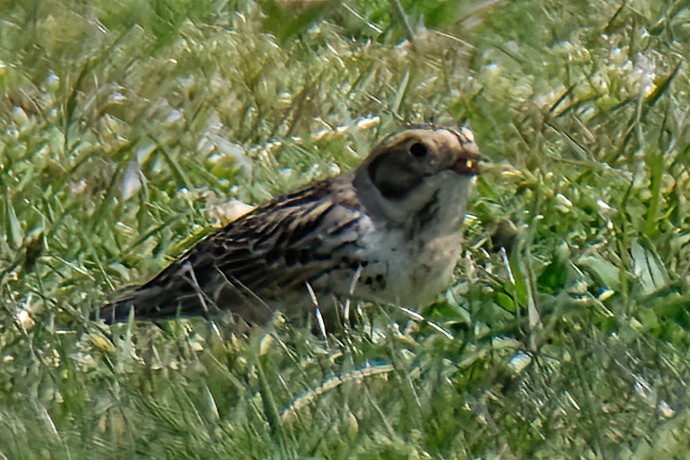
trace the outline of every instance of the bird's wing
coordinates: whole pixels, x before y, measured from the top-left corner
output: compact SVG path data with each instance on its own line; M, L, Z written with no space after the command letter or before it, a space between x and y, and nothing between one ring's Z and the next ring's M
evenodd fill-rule
M132 308L136 317L147 318L163 318L178 315L206 315L213 309L230 310L247 319L267 317L268 303L289 298L294 292L306 293L305 285L332 269L341 267L355 269L358 263L358 225L362 210L349 180L343 180L322 182L279 199L242 217L201 241L150 281L129 294L102 309L100 317L110 321L126 320Z

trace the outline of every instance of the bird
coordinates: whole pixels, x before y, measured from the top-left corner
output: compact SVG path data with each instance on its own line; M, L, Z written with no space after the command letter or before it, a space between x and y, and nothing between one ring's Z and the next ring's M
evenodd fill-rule
M222 315L246 326L267 324L278 310L290 320L306 319L316 308L329 309L350 301L364 301L381 304L395 304L418 309L430 304L451 282L462 248L462 227L468 202L482 160L472 132L468 127L445 127L433 125L407 125L389 134L378 143L358 168L276 198L233 221L201 240L149 281L102 307L97 316L108 324L127 321L132 313L137 321L199 316L210 318Z

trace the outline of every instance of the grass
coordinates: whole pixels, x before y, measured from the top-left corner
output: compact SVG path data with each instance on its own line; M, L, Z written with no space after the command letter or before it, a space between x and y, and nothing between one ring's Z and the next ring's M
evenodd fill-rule
M690 10L682 1L453 1L239 2L166 0L161 2L36 0L1 3L0 53L0 303L4 313L0 322L0 452L5 458L158 457L368 457L391 458L540 457L685 457L689 435L690 319L690 145L688 125ZM481 177L466 228L466 245L456 284L423 313L425 321L410 321L394 307L363 305L363 324L325 340L280 321L242 337L200 320L171 321L162 328L142 322L114 328L112 344L87 316L115 291L152 275L200 235L227 219L229 199L255 204L307 182L356 166L379 135L410 121L471 126L494 171Z

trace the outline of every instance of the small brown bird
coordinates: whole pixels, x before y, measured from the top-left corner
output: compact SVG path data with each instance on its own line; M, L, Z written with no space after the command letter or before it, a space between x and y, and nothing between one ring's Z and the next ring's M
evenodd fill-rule
M404 128L384 138L354 173L345 173L281 197L241 217L201 241L150 281L101 309L99 316L109 322L126 321L132 309L136 318L167 318L177 316L211 315L215 312L231 312L236 319L251 324L264 324L278 309L291 317L304 317L314 309L315 301L322 308L330 308L344 298L419 307L431 303L439 292L450 284L453 270L461 253L461 228L473 178L478 172L479 153L471 131L465 128L454 129L423 125Z

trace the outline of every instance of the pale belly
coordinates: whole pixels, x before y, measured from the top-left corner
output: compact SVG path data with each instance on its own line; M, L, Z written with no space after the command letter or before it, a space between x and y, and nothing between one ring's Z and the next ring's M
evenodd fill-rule
M453 272L461 250L461 235L459 231L454 234L435 237L429 240L417 241L413 244L400 233L387 234L385 239L381 238L368 242L368 262L358 273L341 271L333 274L319 284L318 288L326 288L339 296L384 303L392 303L410 307L422 307L433 302L437 295L451 284Z
M439 188L438 207L433 220L429 220L415 231L415 222L410 221L397 228L376 228L371 220L361 222L363 231L360 236L361 248L358 259L367 261L357 274L344 270L332 274L322 281L318 287L337 295L356 299L395 304L416 308L425 306L433 302L439 294L452 283L454 270L461 253L462 235L462 224L464 219L466 198L471 180L458 180L454 177L452 182Z

